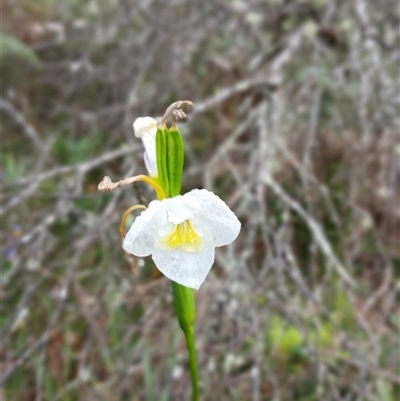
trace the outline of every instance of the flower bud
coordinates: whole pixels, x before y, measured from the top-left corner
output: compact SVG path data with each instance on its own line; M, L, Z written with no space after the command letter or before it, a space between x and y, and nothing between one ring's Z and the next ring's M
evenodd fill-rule
M181 134L176 126L169 128L161 126L161 129L159 126L156 136L156 149L160 183L166 193L167 197L173 197L179 195L181 190L182 173L184 158L184 149L183 140Z

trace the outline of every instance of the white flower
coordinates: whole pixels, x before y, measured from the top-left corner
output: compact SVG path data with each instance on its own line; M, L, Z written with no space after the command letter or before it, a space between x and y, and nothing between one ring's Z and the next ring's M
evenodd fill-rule
M209 191L194 189L188 193L159 201L152 201L149 206L135 221L124 239L123 248L128 252L140 257L151 255L158 269L171 280L188 287L198 289L205 279L213 264L215 255L215 247L224 246L234 241L239 233L241 224L235 215L221 199Z
M144 159L145 164L151 178L158 177L157 161L156 154L156 141L157 125L157 121L151 117L139 117L134 121L133 125L135 136L141 138L143 142L145 148Z

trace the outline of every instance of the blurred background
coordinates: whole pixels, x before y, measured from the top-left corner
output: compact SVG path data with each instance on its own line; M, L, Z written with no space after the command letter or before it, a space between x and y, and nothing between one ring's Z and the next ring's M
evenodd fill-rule
M96 192L104 174L115 180L145 172L142 141L134 137L132 123L137 116L161 116L173 101L188 99L196 103L192 114L180 125L185 141L184 191L207 187L225 200L242 222L241 234L232 245L217 250L215 265L197 295L197 344L203 401L365 401L396 401L400 395L399 292L400 177L399 112L400 11L398 1L180 0L34 0L2 1L1 54L1 134L2 239L0 399L10 401L174 401L191 399L186 346L174 315L170 283L156 269L151 259L130 258L123 252L118 228L124 210L133 204L150 202L156 195L142 182L107 194Z

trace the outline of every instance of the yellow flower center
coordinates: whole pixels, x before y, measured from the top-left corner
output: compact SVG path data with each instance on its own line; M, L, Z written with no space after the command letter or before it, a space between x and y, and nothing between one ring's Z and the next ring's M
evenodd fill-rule
M196 232L189 220L185 220L185 221L177 225L171 233L167 235L163 241L167 244L167 246L174 249L180 246L187 252L195 252L200 250L202 242L202 238Z

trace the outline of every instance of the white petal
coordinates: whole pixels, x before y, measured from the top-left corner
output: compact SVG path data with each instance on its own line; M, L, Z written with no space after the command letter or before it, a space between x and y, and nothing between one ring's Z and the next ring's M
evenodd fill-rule
M184 201L193 211L193 217L192 219L195 224L205 227L212 233L214 240L215 246L221 246L226 245L234 241L240 232L241 224L235 215L224 202L217 196L211 192L204 189L201 190L195 189L182 196Z
M167 214L168 205L170 201L168 198L162 201L152 201L147 209L138 216L129 230L123 242L123 248L128 252L140 257L148 256L153 252L155 240L158 239L160 230L168 225Z
M145 150L144 159L146 167L151 177L157 177L158 175L157 163L156 152L156 144L157 122L156 120L150 117L138 117L133 124L136 137L140 137L142 139Z
M156 148L155 139L151 145L147 144L147 147L144 140L143 141L146 150L144 154L144 162L150 176L150 177L155 178L153 177L158 177L158 168L156 156Z
M140 138L145 135L155 136L155 135L157 131L157 122L154 118L150 117L139 117L134 121L133 126L135 134L136 137L140 137Z
M202 234L202 248L197 252L185 252L179 247L171 250L167 250L163 248L155 248L152 255L153 260L160 271L168 278L180 284L190 288L198 289L205 279L211 268L215 257L215 247L212 234L206 228Z
M171 199L171 202L169 206L168 215L168 220L176 225L182 223L183 221L191 219L193 216L193 210L185 203L183 197L183 196L179 195Z

